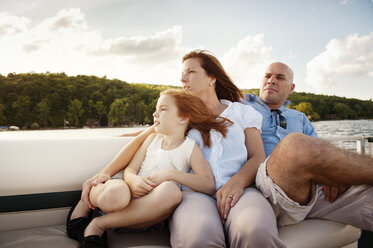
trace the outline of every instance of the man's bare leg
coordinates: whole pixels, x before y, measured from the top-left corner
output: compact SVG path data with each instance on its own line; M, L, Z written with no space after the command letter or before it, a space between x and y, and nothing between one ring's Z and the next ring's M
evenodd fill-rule
M324 140L308 136L298 133L293 133L288 135L278 144L269 157L267 163L267 172L274 182L281 187L288 196L295 201L303 205L307 204L310 200L311 182L334 186L346 186L362 184L373 184L373 158L351 152L338 148Z

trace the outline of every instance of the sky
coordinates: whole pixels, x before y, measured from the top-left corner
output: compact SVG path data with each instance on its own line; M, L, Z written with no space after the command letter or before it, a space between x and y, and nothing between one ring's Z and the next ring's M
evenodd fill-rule
M373 0L188 0L63 0L0 0L0 74L38 72L64 72L68 75L94 75L111 79L115 78L131 83L149 83L171 85L180 85L181 59L184 54L195 49L206 49L217 57L238 87L242 89L258 88L267 65L272 62L280 61L289 65L295 72L295 91L362 99L366 100L373 99Z

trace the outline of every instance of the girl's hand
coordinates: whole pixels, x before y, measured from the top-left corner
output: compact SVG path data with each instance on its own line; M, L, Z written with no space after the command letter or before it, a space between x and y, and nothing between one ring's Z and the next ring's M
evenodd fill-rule
M92 209L96 209L95 208L92 204L89 199L89 195L92 187L105 182L111 178L110 175L103 173L98 173L89 179L84 182L82 188L81 200L90 208Z
M127 182L131 191L131 196L135 198L138 198L143 196L147 194L155 187L156 187L156 184L151 181L151 180L144 178L140 176L134 175L129 182L128 180Z
M241 184L236 183L231 179L217 191L216 195L217 199L217 206L222 222L224 223L227 218L231 208L236 204L243 193L244 189L245 188L239 185Z
M151 174L148 178L150 180L155 184L158 186L160 184L165 181L169 181L170 179L171 170L161 170L163 171L158 171Z

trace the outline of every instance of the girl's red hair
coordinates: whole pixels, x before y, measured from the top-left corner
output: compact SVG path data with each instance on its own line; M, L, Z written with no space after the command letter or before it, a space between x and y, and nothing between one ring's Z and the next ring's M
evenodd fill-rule
M187 132L191 129L197 129L201 134L205 146L211 146L210 135L210 130L213 129L221 133L223 137L226 137L227 128L234 123L226 118L220 117L211 113L207 107L204 103L200 98L182 90L169 89L162 92L161 91L161 95L167 95L173 97L176 107L177 107L179 116L185 118L189 119L187 130Z

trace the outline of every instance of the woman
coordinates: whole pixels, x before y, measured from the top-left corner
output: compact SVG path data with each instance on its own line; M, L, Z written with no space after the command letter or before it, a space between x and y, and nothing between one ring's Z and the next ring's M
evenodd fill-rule
M213 56L203 51L193 51L183 57L183 65L181 81L184 89L199 97L213 113L231 120L235 124L228 128L228 133L225 139L218 135L212 134L214 144L209 148L201 146L204 157L210 163L215 179L217 192L215 198L194 191L184 191L182 201L170 219L171 247L225 247L226 243L230 243L230 247L284 247L283 243L277 236L277 228L273 211L266 199L254 187L246 188L253 185L258 167L265 158L260 132L261 120L261 115L250 107L239 103L241 95L239 90L227 75L219 61ZM199 145L202 145L196 132L190 132L189 136L195 139Z

